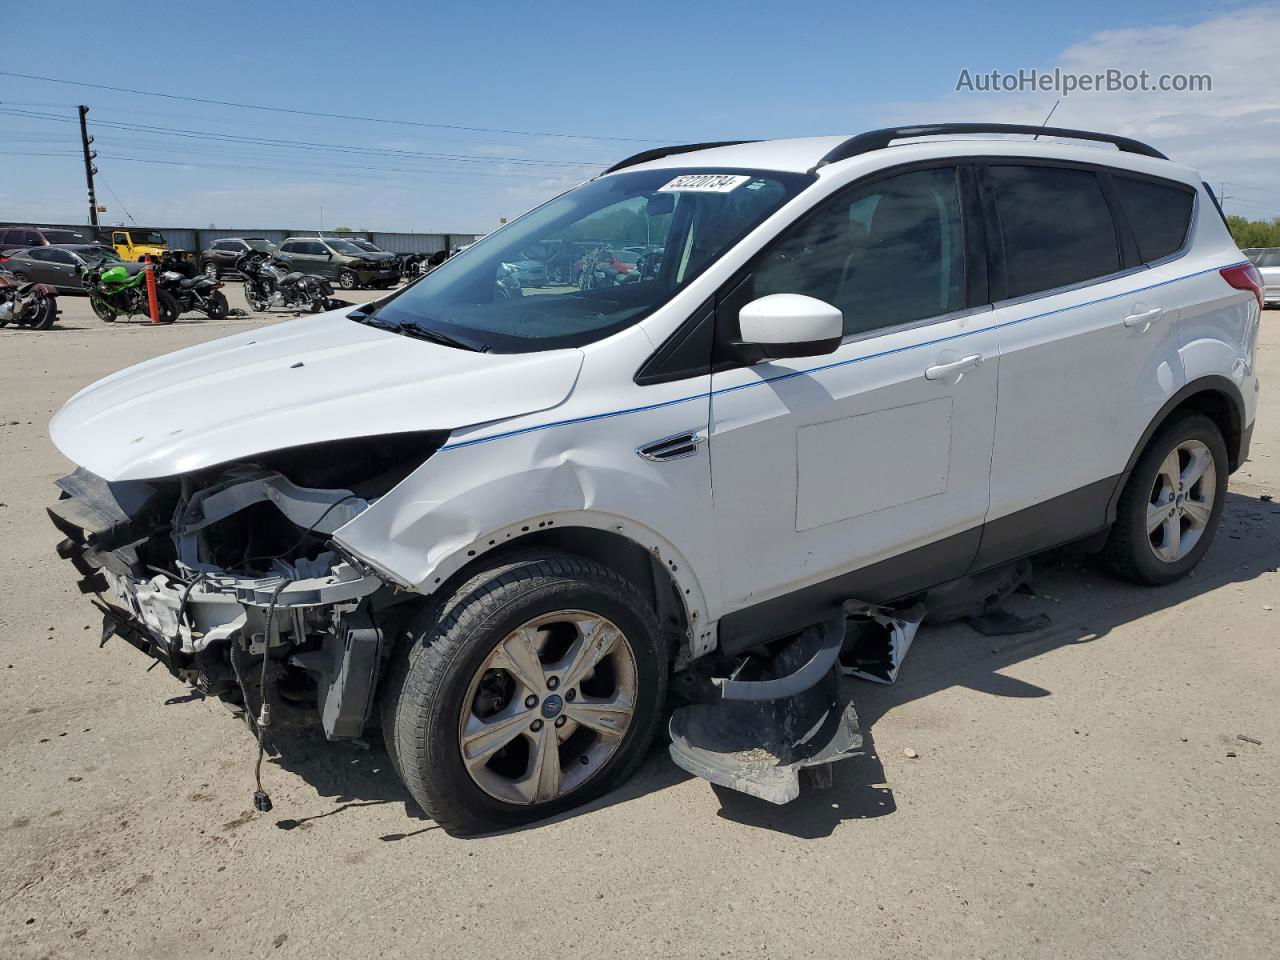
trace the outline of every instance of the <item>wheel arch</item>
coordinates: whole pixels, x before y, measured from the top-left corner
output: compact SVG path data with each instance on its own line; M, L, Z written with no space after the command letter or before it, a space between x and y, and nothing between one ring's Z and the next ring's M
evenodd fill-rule
M1245 453L1245 403L1239 387L1227 377L1212 375L1199 378L1185 385L1167 400L1147 427L1135 447L1117 483L1108 505L1107 522L1114 523L1119 498L1138 460L1158 430L1172 417L1184 411L1195 411L1208 416L1220 429L1227 447L1229 468L1232 473L1242 464Z
M429 578L417 587L425 599L450 591L482 569L502 563L506 557L540 548L582 556L610 567L632 583L652 603L675 655L695 656L711 648L715 642L714 628L708 625L706 599L691 565L670 542L643 526L614 517L576 511L513 524L478 536L468 545L437 563Z

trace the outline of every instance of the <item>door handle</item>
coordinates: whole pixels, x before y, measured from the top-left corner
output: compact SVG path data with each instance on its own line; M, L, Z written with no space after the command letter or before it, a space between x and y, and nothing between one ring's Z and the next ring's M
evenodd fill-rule
M974 354L949 363L935 365L927 368L924 373L925 378L929 380L935 380L944 378L953 374L978 367L983 363L984 359L981 354Z
M1123 322L1126 327L1133 327L1152 322L1160 318L1164 311L1162 307L1155 307L1148 310L1126 316Z

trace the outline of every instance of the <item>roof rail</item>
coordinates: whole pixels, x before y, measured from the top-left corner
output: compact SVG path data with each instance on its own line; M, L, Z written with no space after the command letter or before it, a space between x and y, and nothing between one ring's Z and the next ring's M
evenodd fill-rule
M1074 129L1022 124L976 123L945 123L937 124L887 128L866 132L850 138L828 153L815 165L814 170L826 165L889 146L893 140L919 137L976 134L1019 134L1096 141L1114 144L1120 151L1161 159L1168 159L1165 155L1149 145L1126 137Z
M605 170L603 174L609 174L625 168L669 156L718 147L731 146L745 143L758 142L753 140L732 140L728 141L698 143L655 148L635 154L617 163Z

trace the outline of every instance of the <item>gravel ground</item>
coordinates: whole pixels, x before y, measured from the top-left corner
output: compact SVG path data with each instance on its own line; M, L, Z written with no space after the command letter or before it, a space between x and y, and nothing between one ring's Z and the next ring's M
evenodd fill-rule
M170 327L97 322L82 298L64 297L60 327L44 333L0 330L0 775L0 957L518 957L567 952L577 956L751 956L1232 958L1274 956L1280 932L1280 652L1280 506L1264 495L1280 491L1280 400L1265 392L1251 462L1232 478L1223 532L1193 577L1165 589L1141 589L1115 581L1069 552L1038 563L1039 598L1018 598L1017 612L1047 612L1053 626L1035 634L989 640L962 626L922 630L896 686L863 686L858 702L870 752L835 767L835 786L780 808L714 788L675 769L659 746L630 785L584 810L528 829L472 840L454 840L420 817L376 743L366 749L295 737L264 774L276 808L264 816L251 811L253 741L219 703L198 699L120 640L98 649L98 621L52 549L57 537L42 511L67 463L47 441L48 417L76 389L131 362L267 322L263 317L214 324L187 318ZM1264 384L1280 381L1280 313L1269 312L1259 361Z

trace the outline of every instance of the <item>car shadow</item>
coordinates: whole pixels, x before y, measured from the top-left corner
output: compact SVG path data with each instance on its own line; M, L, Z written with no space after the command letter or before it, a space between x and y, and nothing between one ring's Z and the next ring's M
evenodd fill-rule
M899 707L955 687L964 687L997 697L1046 699L1053 692L1003 674L1006 669L1062 647L1103 641L1115 629L1224 586L1250 581L1280 565L1280 504L1237 493L1227 494L1222 526L1208 555L1188 577L1166 587L1140 587L1112 576L1094 558L1071 546L1052 551L1035 559L1034 594L1016 594L1005 607L1020 618L1047 613L1051 625L1030 633L999 637L984 636L963 623L921 627L895 684L860 683L855 703L865 743L858 755L832 765L832 786L816 790L802 781L801 797L783 807L721 787L708 786L720 803L720 818L805 839L828 837L841 822L892 815L898 809L873 739L878 720ZM332 798L343 809L384 802L403 803L407 816L429 823L398 778L380 741L363 748L325 741L319 731L309 730L277 736L278 753L271 762L303 778L323 797ZM661 735L636 775L606 796L554 817L506 832L534 829L657 793L691 778L667 757L667 739ZM381 838L385 840L405 840L431 829L428 825Z

